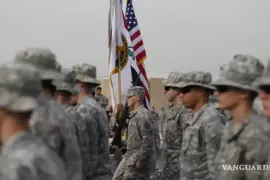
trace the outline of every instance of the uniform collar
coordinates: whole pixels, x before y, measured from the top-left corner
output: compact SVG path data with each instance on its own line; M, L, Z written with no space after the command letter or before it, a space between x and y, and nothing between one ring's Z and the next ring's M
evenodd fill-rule
M207 107L209 106L208 103L204 105L198 110L199 111L190 114L190 119L185 122L189 125L192 125L196 123L200 118L200 117Z
M234 123L233 119L231 122L231 125L229 131L229 133L225 136L228 141L232 140L238 137L243 131L248 124L249 124L253 117L253 114L252 114L246 118L241 124L238 124Z

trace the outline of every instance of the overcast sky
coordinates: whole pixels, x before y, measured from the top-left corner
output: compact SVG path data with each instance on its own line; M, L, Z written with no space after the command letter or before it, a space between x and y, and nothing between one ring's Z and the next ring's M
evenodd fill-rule
M235 53L249 54L259 57L265 64L270 54L270 0L134 0L134 5L144 39L145 46L148 56L146 67L148 71L165 72L176 70L185 72L193 70L203 70L211 72L213 76L217 76L220 65L227 63ZM88 63L96 65L98 69L98 76L104 76L108 75L107 21L108 15L109 0L0 0L0 62L9 61L14 55L16 51L26 47L48 47L54 51L63 66L70 67L77 63Z

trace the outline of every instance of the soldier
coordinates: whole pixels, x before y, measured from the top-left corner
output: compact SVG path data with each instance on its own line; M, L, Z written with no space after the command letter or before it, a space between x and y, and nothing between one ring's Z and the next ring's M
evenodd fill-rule
M223 166L229 166L233 167L234 165L238 166L242 165L257 165L256 157L263 144L264 137L261 134L261 130L265 121L252 110L253 102L257 95L256 89L252 87L252 83L259 77L261 76L264 69L263 65L257 58L247 55L242 55L238 54L233 57L233 60L229 63L227 68L222 71L218 80L212 83L216 88L216 95L217 95L220 108L231 111L232 121L228 122L224 130L221 143L221 147L216 159L217 170L215 180L226 180L230 179L237 180L260 180L263 174L259 171L245 168L245 169L238 171L225 170Z
M183 135L183 130L182 128L185 114L187 113L187 109L183 105L180 96L180 88L177 86L182 77L182 73L178 72L173 72L169 74L168 79L163 81L166 96L167 100L171 105L167 112L165 121L163 129L164 140L162 149L165 161L165 167L163 173L163 177L160 179L167 180L167 179L174 180L179 180L180 172L180 166L179 162L181 151L181 147Z
M30 121L31 131L40 138L53 150L61 157L64 162L65 166L67 170L67 175L68 179L73 180L77 180L82 178L82 163L79 146L77 140L75 128L69 116L59 104L53 98L55 87L52 83L52 81L58 78L62 80L63 76L59 71L59 65L56 60L55 54L48 49L40 48L28 48L23 50L22 50L15 56L14 61L20 64L30 64L36 67L39 71L41 75L42 83L42 87L39 105L35 111Z
M95 122L97 133L97 145L98 143L97 152L98 157L96 173L94 174L93 179L97 180L102 179L100 180L112 179L112 173L110 169L109 156L109 146L108 125L108 121L105 109L100 106L100 105L94 98L91 94L92 89L101 84L96 78L96 67L91 65L85 64L80 64L82 65L77 65L72 68L76 74L77 86L81 87L81 91L78 95L78 104L75 109L83 116L89 117L91 119L91 123Z
M69 103L70 97L72 93L73 85L75 85L76 80L75 77L75 73L68 70L66 70L62 72L65 76L65 77L64 81L57 82L56 85L56 96L58 103L62 105L66 110L72 118L71 118L73 123L75 126L77 137L79 144L80 147L83 164L83 176L85 180L91 179L91 174L92 176L95 171L95 166L92 165L96 163L96 159L91 159L97 155L97 147L95 146L97 138L96 139L97 134L96 133L94 124L92 124L91 131L88 131L87 123L84 120Z
M98 103L104 108L106 109L108 105L108 99L105 95L101 94L102 90L102 88L101 87L97 87L96 89L95 98Z
M270 115L270 61L268 61L268 64L266 68L265 74L254 83L260 91L260 92L259 96L263 106L263 112L267 120L264 126L264 133L266 136L268 141L269 141L270 133L270 123L269 119ZM268 142L267 142L264 147L260 150L259 154L260 154L257 159L260 163L269 165L270 163L270 158L269 154L270 150L270 143ZM263 180L269 180L270 178L270 172L269 170L265 172Z
M15 64L0 66L0 135L0 139L2 146L0 158L0 180L66 180L66 174L64 165L62 161L55 152L51 151L46 145L31 133L29 131L29 120L34 110L38 105L38 98L41 88L41 83L39 73L32 67Z
M184 105L191 112L183 124L183 128L184 128L182 148L180 163L181 163L181 167L180 180L192 180L196 179L205 180L214 180L215 168L214 162L216 155L219 150L220 141L221 135L225 121L223 117L218 110L209 103L209 95L216 89L210 85L212 77L210 73L198 71L194 71L192 72L184 74L182 79L177 86L181 88L181 97Z
M134 86L129 89L128 90L126 95L127 99L128 106L130 109L130 116L128 124L128 131L127 150L125 154L123 159L119 165L114 175L113 180L148 180L154 165L153 162L154 146L154 142L153 129L151 125L151 119L149 111L144 107L143 102L145 96L145 92L143 87L138 86Z

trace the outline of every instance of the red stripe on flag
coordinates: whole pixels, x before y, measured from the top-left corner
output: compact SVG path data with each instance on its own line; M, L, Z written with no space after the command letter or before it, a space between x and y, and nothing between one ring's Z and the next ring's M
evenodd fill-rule
M141 61L140 60L144 58L146 55L146 51L144 50L140 52L136 57L137 63Z
M146 80L148 81L147 75L145 69L141 66L139 66L139 69Z
M140 31L139 30L135 32L131 37L131 41L135 40L135 39L141 35Z
M143 46L143 41L142 40L140 41L133 47L134 51L135 53L136 51L136 50L142 46Z

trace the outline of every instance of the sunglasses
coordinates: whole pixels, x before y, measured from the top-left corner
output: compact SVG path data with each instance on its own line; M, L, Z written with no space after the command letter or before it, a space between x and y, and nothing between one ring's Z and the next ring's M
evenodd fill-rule
M220 93L224 93L232 90L236 90L238 89L233 87L227 86L217 86L216 89L216 91Z
M165 86L164 89L166 92L172 89L173 89L173 88L169 86Z
M259 89L267 94L270 94L270 86L263 85L265 86L260 86Z
M191 87L187 87L180 89L180 92L184 94L191 92Z

